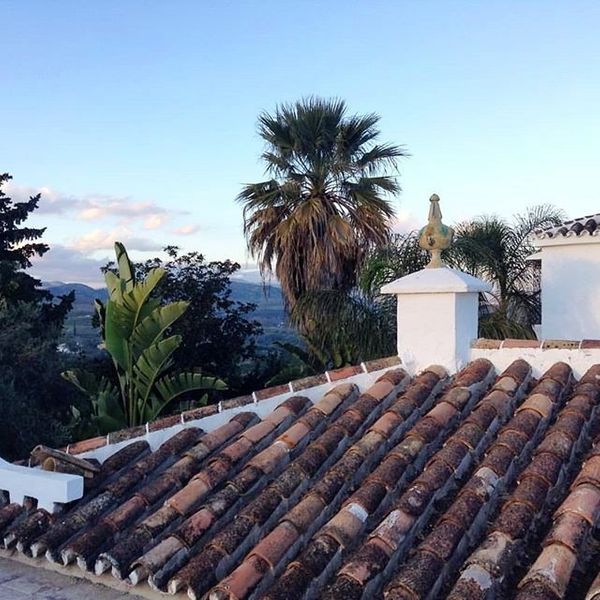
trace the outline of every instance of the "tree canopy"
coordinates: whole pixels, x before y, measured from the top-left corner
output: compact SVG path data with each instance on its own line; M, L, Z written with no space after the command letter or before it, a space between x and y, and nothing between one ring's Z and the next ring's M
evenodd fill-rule
M199 390L223 389L227 386L220 380L203 374L198 365L188 370L180 370L173 356L181 345L183 337L172 332L171 326L183 316L189 306L189 302L179 301L166 303L157 288L168 272L159 266L149 269L143 278L138 276L122 243L115 242L118 270L106 269L105 276L109 297L106 304L96 301L104 347L111 357L115 368L118 385L114 385L110 379L76 368L62 374L90 399L93 409L92 415L102 433L123 427L139 425L153 420L176 399ZM196 398L197 404L205 403L208 397Z
M378 114L349 115L344 101L310 98L278 106L273 114L265 112L259 116L258 131L266 145L262 158L270 179L245 186L237 198L244 208L244 225L249 249L257 259L264 275L276 274L288 305L291 309L304 293L328 289L349 289L356 283L356 271L369 249L387 242L389 231L389 220L395 213L390 199L400 190L396 177L397 160L406 154L401 147L379 142Z
M559 224L566 218L564 212L551 205L539 205L527 209L522 213L515 215L511 222L494 215L484 215L456 225L456 240L447 257L453 266L492 283L492 293L487 295L481 305L480 334L484 337L504 339L508 337L534 338L533 325L540 322L540 295L538 274L534 265L529 259L535 250L528 238L537 229Z
M23 456L39 443L57 446L68 441L70 434L68 425L71 417L70 406L77 401L66 383L62 381L59 374L66 365L67 356L62 354L58 348L61 331L58 324L49 324L40 306L33 303L18 303L10 306L0 299L0 455L4 458L17 458Z
M42 317L49 322L63 323L66 315L71 308L74 298L73 294L60 297L57 302L49 292L40 288L41 282L24 271L31 266L31 258L43 256L49 249L48 245L39 241L45 232L45 228L34 228L23 225L28 218L37 208L42 194L38 194L23 202L14 202L2 188L12 178L8 173L0 174L0 298L11 305L20 302L31 302L41 304Z
M168 245L165 249L167 260L157 257L141 263L135 263L134 268L138 277L142 278L155 268L165 269L165 276L155 290L165 302L188 302L188 309L171 327L171 332L182 336L182 342L173 359L182 368L202 367L203 371L228 381L233 393L244 385L240 366L243 362L256 356L256 338L263 332L260 323L252 318L252 313L256 307L253 303L235 301L231 296L231 278L240 268L240 264L229 260L207 262L202 254L197 252L181 253L177 247ZM114 264L108 264L104 270L114 269Z
M37 207L41 198L41 194L34 195L26 202L14 202L5 193L1 186L13 178L7 173L2 173L0 177L0 261L5 261L17 264L20 268L24 269L31 266L30 259L34 256L41 256L49 250L49 245L38 241L44 234L46 228L34 228L22 226L24 222Z

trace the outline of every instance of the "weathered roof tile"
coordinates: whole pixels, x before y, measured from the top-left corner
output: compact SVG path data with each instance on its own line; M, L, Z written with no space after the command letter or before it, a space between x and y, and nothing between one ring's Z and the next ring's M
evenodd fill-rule
M473 361L449 381L443 368L431 367L411 380L394 359L329 373L329 381L392 367L359 394L358 386L342 382L315 401L293 395L260 420L252 410L254 402L275 392L271 390L221 403L221 409L249 407L209 433L186 425L151 453L142 427L114 434L108 442L135 440L105 461L83 500L56 516L15 504L0 506L0 533L7 544L33 556L68 563L75 561L82 569L109 572L138 586L147 580L156 591L187 592L190 598L233 598L350 600L385 593L385 598L419 598L446 589L451 600L484 598L475 582L511 568L516 541L524 539L551 502L557 506L538 557L529 556L530 571L521 584L518 600L533 599L532 594L564 594L592 527L600 516L600 442L581 465L577 462L590 437L600 395L600 365L589 370L574 387L571 366L558 362L530 385L531 366L519 359L497 376L488 360ZM196 409L147 427L152 430L206 416L207 411ZM451 571L443 567L450 562L467 567L452 591ZM545 575L549 564L556 564L557 578L549 583ZM303 383L278 388L287 395ZM320 376L305 385L326 385ZM497 503L498 515L485 530ZM472 544L479 545L470 557L466 551Z

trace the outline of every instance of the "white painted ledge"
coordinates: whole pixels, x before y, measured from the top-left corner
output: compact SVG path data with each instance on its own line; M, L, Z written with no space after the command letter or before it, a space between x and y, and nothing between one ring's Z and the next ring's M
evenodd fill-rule
M481 358L489 359L500 373L515 360L522 359L528 362L532 368L534 377L538 377L557 362L564 362L572 367L574 375L578 380L590 367L600 363L600 349L566 349L518 348L483 349L477 348L471 348L470 360Z
M426 268L403 277L385 285L381 289L381 293L402 295L402 294L445 293L461 293L488 292L492 289L490 284L461 271L447 267L440 268Z
M10 502L23 504L25 497L37 498L39 507L52 513L57 503L64 504L82 498L84 490L84 484L83 477L77 475L46 471L36 468L25 467L12 464L0 458L0 489L9 493Z

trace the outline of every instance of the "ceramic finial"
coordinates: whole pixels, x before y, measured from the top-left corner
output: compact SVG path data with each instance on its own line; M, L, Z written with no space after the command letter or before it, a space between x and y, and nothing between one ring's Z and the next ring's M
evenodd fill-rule
M441 268L446 266L441 259L441 252L451 246L454 234L454 230L442 223L442 213L439 205L440 199L437 194L433 194L430 198L430 207L428 220L428 224L419 232L419 243L422 248L429 251L431 255L431 259L426 268Z

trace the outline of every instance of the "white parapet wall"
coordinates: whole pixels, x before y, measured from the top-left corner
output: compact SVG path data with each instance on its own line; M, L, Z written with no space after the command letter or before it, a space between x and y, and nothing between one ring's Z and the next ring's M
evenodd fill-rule
M7 492L11 503L23 504L26 497L37 499L37 506L50 512L54 511L56 504L65 504L79 499L83 496L84 486L83 476L46 471L39 468L31 468L12 464L0 458L0 490Z
M255 413L262 419L275 409L281 403L293 396L304 396L314 403L320 400L326 392L343 383L355 383L362 391L373 384L382 374L391 369L405 368L403 364L392 367L370 372L363 372L339 381L330 382L295 392L290 391L273 397L250 404L224 410L216 414L193 420L155 431L148 431L145 436L105 446L76 455L80 458L93 458L102 463L114 453L135 441L143 440L147 441L154 452L161 444L174 435L185 428L192 427L198 427L208 432L213 430L226 423L238 413L250 411Z
M534 244L542 250L530 258L541 261L541 295L542 313L540 339L600 339L600 236L560 236L552 239L534 240Z
M369 372L362 366L363 372L336 381L332 381L295 392L291 390L253 403L220 411L216 414L153 431L149 431L144 435L77 454L78 459L93 458L101 463L118 451L132 443L142 440L147 441L153 452L165 441L183 429L191 427L198 427L208 432L228 422L232 417L241 412L251 411L263 419L280 404L292 396L304 396L314 403L318 401L330 390L343 383L353 383L363 390L369 387L384 373L389 370L404 367L399 365ZM38 507L53 512L58 505L75 501L83 497L84 487L83 476L46 471L38 467L32 468L12 464L0 458L0 491L8 492L10 502L22 504L26 498L36 499Z
M490 360L498 372L502 371L515 360L522 359L526 361L531 365L534 377L538 377L557 362L564 362L571 366L574 376L578 379L592 366L600 363L600 348L588 349L575 349L557 348L553 349L541 348L510 347L497 349L471 348L471 359L484 358Z

